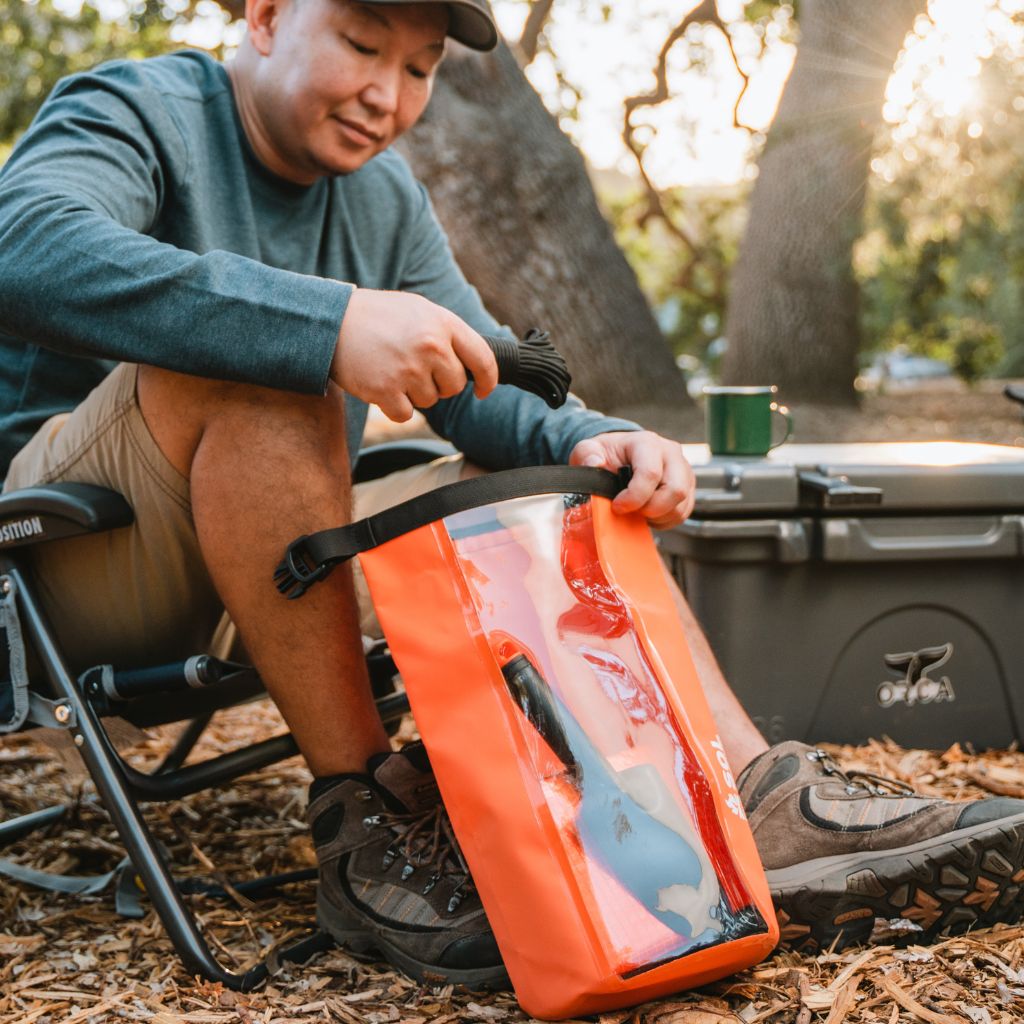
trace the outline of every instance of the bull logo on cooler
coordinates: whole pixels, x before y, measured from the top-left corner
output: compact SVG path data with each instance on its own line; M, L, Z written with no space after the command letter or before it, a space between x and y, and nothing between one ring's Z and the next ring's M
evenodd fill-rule
M947 663L953 654L953 643L947 643L936 647L924 648L918 651L884 655L884 660L887 666L894 671L903 673L903 678L893 681L883 681L878 687L876 693L877 703L885 709L899 703L903 703L909 707L919 704L950 702L955 700L955 691L948 675L937 678L930 677L928 672L934 672Z

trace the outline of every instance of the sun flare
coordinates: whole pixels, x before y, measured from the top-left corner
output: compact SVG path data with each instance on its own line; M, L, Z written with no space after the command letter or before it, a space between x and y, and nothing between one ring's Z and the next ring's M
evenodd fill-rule
M609 5L607 20L583 19L571 4L555 5L548 33L565 77L580 87L584 98L570 130L596 166L632 169L620 139L622 94L650 87L650 67L672 12L664 0L635 0L634 4ZM920 16L889 81L883 113L887 122L900 128L899 140L910 140L928 116L951 121L969 117L980 104L980 75L983 63L998 43L1024 34L1024 25L1014 22L1014 16L1024 13L1024 0L931 0L927 16ZM711 35L708 42L715 55L707 75L687 74L683 50L669 71L675 98L649 115L651 145L646 163L658 185L720 186L739 182L750 169L751 140L746 133L731 126L731 107L739 83L721 40ZM770 122L792 65L794 48L777 42L757 64L749 51L743 54L755 76L740 112L746 121L763 128ZM496 0L495 8L507 37L516 38L527 8L521 0ZM543 56L530 70L531 81L550 101L558 97L558 78ZM742 8L730 0L718 0L719 9L726 18Z

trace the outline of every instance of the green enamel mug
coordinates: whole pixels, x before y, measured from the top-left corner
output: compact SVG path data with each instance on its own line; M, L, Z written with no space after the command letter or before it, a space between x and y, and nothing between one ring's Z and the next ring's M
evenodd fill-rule
M706 427L708 444L713 455L762 456L785 442L791 436L793 424L789 409L776 403L777 386L708 386L703 389L706 405ZM773 417L778 417L786 427L781 439L773 439Z

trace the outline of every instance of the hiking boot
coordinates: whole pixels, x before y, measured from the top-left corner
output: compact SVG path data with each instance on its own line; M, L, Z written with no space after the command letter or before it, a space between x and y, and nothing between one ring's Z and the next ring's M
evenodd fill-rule
M1024 912L1024 801L1002 798L956 803L916 795L908 785L868 773L842 770L827 753L792 740L772 747L752 762L741 775L738 784L778 914L783 940L794 946L842 947L874 938L888 942L929 942L941 935L1018 920Z
M315 780L311 787L308 819L319 864L317 915L319 925L338 942L357 952L375 948L410 977L433 984L455 983L473 987L493 987L509 984L501 956L445 811L423 745L414 743L399 753L377 755L368 762L368 774L350 774Z

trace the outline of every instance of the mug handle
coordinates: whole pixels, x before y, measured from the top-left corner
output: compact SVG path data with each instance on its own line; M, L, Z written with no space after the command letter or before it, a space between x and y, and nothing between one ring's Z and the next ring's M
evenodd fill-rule
M773 402L770 406L770 411L780 416L785 420L786 426L786 431L783 437L769 446L769 452L783 444L791 437L793 430L793 419L787 406L781 406L777 403Z

